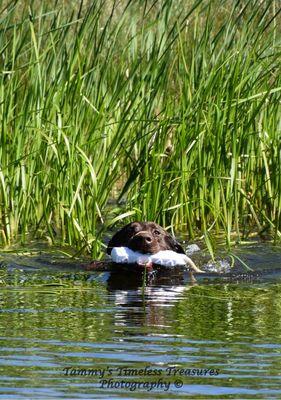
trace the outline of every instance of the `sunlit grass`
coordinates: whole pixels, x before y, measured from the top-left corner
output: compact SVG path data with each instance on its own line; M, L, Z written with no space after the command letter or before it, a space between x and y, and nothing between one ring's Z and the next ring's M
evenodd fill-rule
M76 246L100 258L104 231L119 220L136 218L154 220L191 238L204 236L208 248L212 252L214 236L223 231L227 243L231 244L233 233L238 240L256 232L269 234L276 240L280 239L281 211L280 54L279 8L276 1L205 1L107 2L96 0L80 7L75 3L33 2L32 9L26 2L16 1L2 6L0 28L0 222L0 241L5 245L18 240L26 241L27 236L47 237L49 241ZM122 203L110 208L108 201L115 198Z

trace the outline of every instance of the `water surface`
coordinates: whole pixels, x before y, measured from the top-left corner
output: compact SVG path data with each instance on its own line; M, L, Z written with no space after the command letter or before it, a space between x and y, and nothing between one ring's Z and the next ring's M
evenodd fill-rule
M94 273L82 272L79 263L44 254L26 255L2 254L0 298L0 396L5 399L12 398L20 399L33 398L43 399L56 398L98 399L137 398L225 398L281 398L281 283L278 271L281 259L280 248L261 245L238 249L238 254L254 269L264 270L270 268L272 274L262 274L257 278L232 282L231 280L200 280L196 283L191 283L186 275L170 284L154 283L142 289L140 282L126 282L126 276L117 277L105 272Z

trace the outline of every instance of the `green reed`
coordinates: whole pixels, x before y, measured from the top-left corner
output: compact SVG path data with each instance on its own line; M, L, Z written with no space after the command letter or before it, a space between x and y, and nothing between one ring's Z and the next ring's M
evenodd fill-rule
M214 235L223 232L227 242L231 243L233 232L238 240L255 232L268 233L277 240L280 236L281 183L280 96L280 20L276 1L228 1L202 0L192 1L170 0L121 2L96 0L88 3L33 2L31 7L24 1L2 2L0 16L0 234L2 245L35 236L85 249L96 257L100 257L104 232L119 220L139 218L153 220L193 238L203 235L211 252ZM110 206L111 199L119 200L120 205Z

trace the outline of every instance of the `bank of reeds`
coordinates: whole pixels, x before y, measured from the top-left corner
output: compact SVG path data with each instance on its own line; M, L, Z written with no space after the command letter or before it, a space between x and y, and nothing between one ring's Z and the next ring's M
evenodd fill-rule
M0 16L0 233L2 245L16 240L25 240L27 235L41 236L89 250L95 257L100 255L102 236L107 227L118 220L137 219L155 220L192 238L203 235L210 248L212 235L224 233L227 242L231 243L232 233L240 240L253 232L268 233L277 240L280 236L281 184L280 75L280 21L278 1L237 0L233 1L200 0L184 1L179 0L129 1L125 2L95 0L91 2L32 2L32 6L23 1L2 2ZM109 206L112 199L118 200L120 205Z

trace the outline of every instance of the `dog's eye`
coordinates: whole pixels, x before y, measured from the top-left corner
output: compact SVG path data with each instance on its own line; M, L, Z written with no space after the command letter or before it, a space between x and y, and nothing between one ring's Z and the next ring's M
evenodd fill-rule
M154 230L154 234L156 235L160 235L161 234L159 230L155 229L157 230Z

